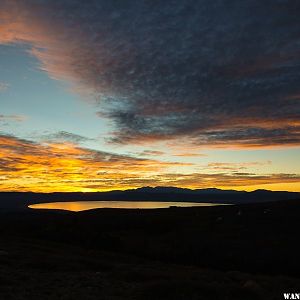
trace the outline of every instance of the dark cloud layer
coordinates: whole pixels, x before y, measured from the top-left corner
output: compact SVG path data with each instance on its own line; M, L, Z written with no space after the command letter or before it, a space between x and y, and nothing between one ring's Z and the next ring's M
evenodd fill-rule
M33 1L11 1L4 7L12 17L17 14L22 26L9 27L10 18L6 17L6 33L2 42L24 41L33 45L33 53L41 60L43 69L56 78L70 79L93 92L100 104L100 116L112 119L115 127L112 138L113 142L125 143L173 139L184 137L199 145L234 145L248 147L300 145L300 20L300 2L296 0L251 0L151 1L144 0L134 1ZM22 32L24 25L31 29L30 33Z

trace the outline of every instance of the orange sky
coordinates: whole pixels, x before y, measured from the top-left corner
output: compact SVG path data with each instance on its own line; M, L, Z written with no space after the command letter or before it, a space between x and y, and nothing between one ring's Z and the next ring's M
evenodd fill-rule
M159 160L138 158L113 154L81 148L73 144L40 144L2 135L0 139L0 160L4 166L0 172L0 190L5 191L27 191L42 192L65 191L98 191L134 188L145 186L173 186L193 188L200 188L217 187L227 189L234 188L238 190L253 190L259 188L270 188L274 190L299 190L300 177L281 174L274 174L269 176L225 173L232 169L243 168L248 164L227 164L222 163L209 165L210 171L206 172L181 173L176 170L186 167L191 167L193 163L164 162Z

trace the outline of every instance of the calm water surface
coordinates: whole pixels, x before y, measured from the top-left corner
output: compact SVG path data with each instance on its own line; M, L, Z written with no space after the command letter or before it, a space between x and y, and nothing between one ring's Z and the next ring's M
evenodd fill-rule
M147 201L77 201L75 202L63 202L43 203L30 205L29 208L36 209L55 209L73 211L75 212L87 210L99 208L110 208L133 209L149 209L168 208L172 206L181 207L197 207L201 206L204 207L211 206L224 205L225 204L205 203L179 202L169 202Z

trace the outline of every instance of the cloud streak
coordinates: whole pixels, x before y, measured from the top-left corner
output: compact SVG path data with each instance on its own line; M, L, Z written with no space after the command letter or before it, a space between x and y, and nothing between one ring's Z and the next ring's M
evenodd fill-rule
M227 164L218 166L222 168L213 173L206 172L185 174L181 172L172 172L173 168L177 169L191 165L186 163L168 162L152 159L139 158L83 148L73 143L38 143L18 138L8 135L0 135L0 191L31 191L40 192L63 191L94 191L135 188L145 186L173 186L193 188L221 187L229 188L248 187L265 184L281 184L288 183L295 184L300 183L300 176L296 174L269 174L261 175L245 172L226 170ZM260 163L245 163L246 166Z
M99 116L112 119L114 127L110 141L116 143L148 143L159 141L185 139L196 145L214 147L234 147L253 148L300 145L300 87L300 42L299 1L294 0L252 1L190 1L90 1L12 1L1 1L0 43L22 42L32 45L31 53L40 60L41 66L52 78L72 81L78 90L90 93L99 101L101 109Z
M5 91L9 88L9 84L4 82L0 82L0 92L4 92Z
M208 169L228 171L233 170L231 171L243 170L247 169L250 167L257 167L268 166L272 164L272 162L270 161L266 161L264 162L248 162L236 163L232 163L220 162L210 163L207 165Z
M9 121L22 122L26 120L27 118L26 116L22 115L6 115L0 114L0 122L3 121L5 122Z
M64 131L59 131L59 132L41 135L39 138L40 140L48 142L58 142L62 143L63 142L67 142L76 144L88 141L92 141L94 139L80 135Z

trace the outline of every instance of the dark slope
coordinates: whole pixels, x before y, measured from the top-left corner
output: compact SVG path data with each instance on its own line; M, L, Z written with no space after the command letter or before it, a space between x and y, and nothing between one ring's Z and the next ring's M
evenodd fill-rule
M197 299L244 299L283 299L283 292L298 292L300 284L299 238L300 218L300 201L295 200L231 206L195 208L177 208L157 210L113 210L109 209L88 211L79 213L31 210L16 213L0 213L0 295L6 299L162 299L166 300Z

